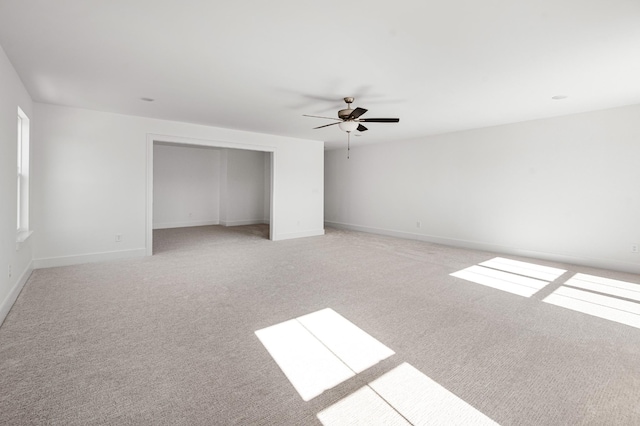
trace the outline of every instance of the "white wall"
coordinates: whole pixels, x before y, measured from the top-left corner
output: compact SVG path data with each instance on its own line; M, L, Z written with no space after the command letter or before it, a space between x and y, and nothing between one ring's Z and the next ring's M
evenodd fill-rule
M19 106L29 118L32 129L34 122L32 100L3 50L0 46L0 201L0 257L0 325L4 319L32 270L32 238L18 245L16 243L17 207L17 115ZM9 277L9 266L11 266L11 276Z
M34 233L35 240L34 255L36 266L49 266L142 255L147 252L148 236L151 224L147 227L147 178L148 158L153 156L153 149L149 149L151 139L161 142L188 140L195 145L218 146L273 151L275 160L272 228L273 238L277 240L323 234L323 143L198 125L35 103L34 168L37 172L33 183ZM122 242L115 242L116 233L123 236Z
M347 161L345 150L327 151L325 161L325 217L328 224L461 246L563 261L640 273L640 254L631 252L631 245L640 243L640 105L482 129L406 141L352 148L351 159Z
M265 184L265 159L269 154L264 152L229 149L226 158L227 163L226 196L225 206L226 210L225 220L220 223L227 226L263 223L268 215L265 211L265 199L269 199L270 195L269 189Z
M220 173L220 149L185 146L175 146L155 144L153 159L154 163L153 184L153 229L193 226L213 225L219 223Z

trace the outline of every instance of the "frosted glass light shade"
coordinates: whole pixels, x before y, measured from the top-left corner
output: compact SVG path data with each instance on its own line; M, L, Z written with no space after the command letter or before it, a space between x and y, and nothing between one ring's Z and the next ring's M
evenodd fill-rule
M344 121L339 123L339 128L344 131L346 132L350 132L354 131L358 128L359 124L358 122L352 121Z

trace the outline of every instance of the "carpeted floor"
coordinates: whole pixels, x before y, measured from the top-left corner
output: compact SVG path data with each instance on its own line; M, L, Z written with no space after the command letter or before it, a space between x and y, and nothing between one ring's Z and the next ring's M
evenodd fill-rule
M0 424L119 425L320 425L317 414L405 362L501 425L640 425L640 329L542 302L544 298L576 272L640 284L640 276L509 256L503 256L569 271L529 298L460 279L449 275L498 255L376 235L330 229L325 236L277 242L267 240L268 227L259 225L228 228L216 226L154 231L155 253L153 257L39 270L35 270L0 330ZM257 338L254 331L329 307L394 351L394 355L305 403Z

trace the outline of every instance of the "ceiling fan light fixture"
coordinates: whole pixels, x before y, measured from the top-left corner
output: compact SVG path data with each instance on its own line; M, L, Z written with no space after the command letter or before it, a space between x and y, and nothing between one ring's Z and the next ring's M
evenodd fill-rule
M346 132L350 132L354 131L358 128L359 124L358 122L354 121L344 121L339 123L338 124L339 128L344 131Z

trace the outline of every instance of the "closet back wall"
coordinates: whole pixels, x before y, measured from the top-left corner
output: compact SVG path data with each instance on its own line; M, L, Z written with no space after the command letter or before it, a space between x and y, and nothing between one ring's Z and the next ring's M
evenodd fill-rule
M269 154L262 152L234 149L185 146L158 143L154 145L153 229L214 225L233 226L269 222L270 196L270 171L268 166Z
M174 146L154 144L153 219L153 228L157 229L193 226L215 225L219 224L220 184L220 149L183 146Z

